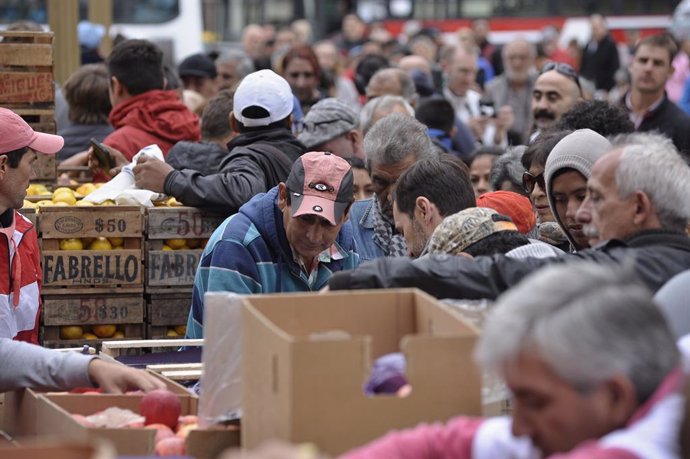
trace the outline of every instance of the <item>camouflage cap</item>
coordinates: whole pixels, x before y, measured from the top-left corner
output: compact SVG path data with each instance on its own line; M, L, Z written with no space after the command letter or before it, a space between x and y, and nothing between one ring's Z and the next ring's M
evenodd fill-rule
M509 217L500 214L493 209L478 207L465 209L445 218L432 234L429 243L429 253L459 254L473 244L497 232L504 231L519 231Z

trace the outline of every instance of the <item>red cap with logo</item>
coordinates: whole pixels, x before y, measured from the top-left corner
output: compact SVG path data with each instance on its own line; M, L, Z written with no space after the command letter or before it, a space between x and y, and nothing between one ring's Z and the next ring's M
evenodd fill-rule
M56 154L61 150L64 144L64 140L61 136L37 132L32 129L19 115L8 109L4 108L0 108L0 154L6 153L26 147L33 149L34 151L46 154Z

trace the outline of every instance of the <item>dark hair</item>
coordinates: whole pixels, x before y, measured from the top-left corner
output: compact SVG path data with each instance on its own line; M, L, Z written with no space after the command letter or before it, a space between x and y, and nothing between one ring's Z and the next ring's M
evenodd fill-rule
M454 126L455 116L455 112L449 101L442 97L432 97L421 100L415 112L416 119L430 128L440 130L449 134Z
M289 49L282 59L281 70L282 68L283 75L291 61L295 59L302 59L308 61L310 64L314 73L316 80L319 81L321 77L321 69L316 55L311 47L307 45L299 45Z
M229 116L233 109L233 92L228 90L222 90L209 100L203 112L201 120L201 135L203 139L219 139L228 135L231 130Z
M69 121L80 124L107 124L109 114L112 108L108 91L109 85L108 71L103 63L84 65L71 74L64 84L64 94L69 107Z
M600 100L584 100L577 103L563 115L551 130L556 131L568 130L571 131L588 128L596 132L605 137L621 134L632 133L634 130L634 124L630 121L628 113L618 106L609 104L608 102Z
M476 206L476 200L467 167L462 161L455 157L444 153L439 158L420 160L414 164L399 177L394 195L394 199L399 211L411 216L413 215L417 197L423 196L435 204L442 216L451 215L467 208Z
M376 54L371 54L367 55L364 55L357 64L355 71L354 83L360 95L366 95L366 88L372 76L378 71L382 69L391 67L390 63L386 57Z
M570 131L554 131L541 133L533 143L528 146L521 158L521 162L525 170L529 170L533 165L545 166L548 156L557 143L572 132Z
M106 62L110 77L115 76L131 95L137 95L152 90L163 89L164 81L162 60L163 56L162 51L150 41L137 39L128 39L114 47Z
M360 158L353 156L352 157L346 158L345 159L351 166L354 169L362 169L366 170L366 167L364 161Z
M4 153L1 153L0 155L4 155L7 156L7 163L9 167L13 169L18 167L21 160L24 155L29 151L29 147L24 147Z
M281 120L276 121L265 126L248 127L236 118L234 119L238 133L259 131L280 128L284 128L291 129L291 124L290 120L291 114ZM269 112L264 108L256 106L249 106L242 111L242 116L248 118L256 119L265 118L270 116Z
M470 157L468 161L468 165L471 166L475 159L481 156L485 155L494 156L498 157L505 153L505 149L497 146L481 146L472 151Z
M672 37L666 33L648 36L640 40L636 45L633 55L636 55L641 46L646 46L665 48L669 54L669 65L671 65L674 58L678 51L678 47Z
M166 90L178 90L183 88L183 83L176 71L168 65L163 65L163 73L165 80L165 86L164 86Z
M497 254L504 254L516 248L530 243L527 237L516 231L505 230L496 232L468 246L463 252L473 256L489 256Z

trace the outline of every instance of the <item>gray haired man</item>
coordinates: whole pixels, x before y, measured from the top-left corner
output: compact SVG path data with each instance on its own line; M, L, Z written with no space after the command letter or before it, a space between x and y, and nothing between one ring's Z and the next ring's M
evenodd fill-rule
M367 260L384 256L403 256L409 253L403 236L396 233L394 224L392 195L399 177L416 162L423 159L437 158L437 154L424 125L411 117L399 114L392 114L381 119L374 125L364 138L364 150L366 154L366 167L371 178L375 193L374 197L366 200L356 201L353 205L350 216L360 259Z
M684 409L684 398L680 392L685 376L681 368L680 354L673 337L659 309L652 300L650 293L620 269L580 262L550 267L530 277L501 298L489 316L474 355L483 368L502 377L513 395L513 416L479 419L459 416L442 425L422 425L410 430L394 433L342 457L346 459L385 458L483 459L498 458L529 459L540 457L579 458L678 458L680 424Z

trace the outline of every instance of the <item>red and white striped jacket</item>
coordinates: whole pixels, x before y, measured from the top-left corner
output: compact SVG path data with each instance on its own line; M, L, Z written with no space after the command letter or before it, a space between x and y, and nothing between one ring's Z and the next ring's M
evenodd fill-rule
M36 231L31 222L13 209L9 209L0 218L9 220L7 213L13 213L13 224L0 229L0 288L0 337L13 339L38 344L38 323L41 305L40 299L41 281L40 256Z

